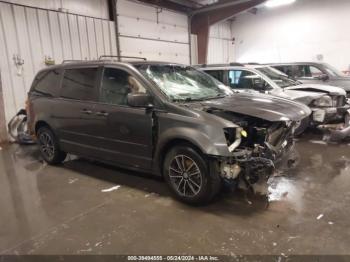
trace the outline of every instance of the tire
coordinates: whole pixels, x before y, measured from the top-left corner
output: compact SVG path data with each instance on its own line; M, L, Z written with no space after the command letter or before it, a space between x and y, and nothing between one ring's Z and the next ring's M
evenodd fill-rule
M191 146L184 144L175 147L168 152L165 158L163 169L163 174L166 181L172 192L177 199L185 203L193 205L201 205L209 203L217 194L221 187L221 179L218 174L214 165L209 163L202 154L198 152Z
M48 164L53 165L59 164L63 162L65 159L67 154L64 152L60 150L58 142L53 132L47 127L40 127L37 133L38 142L41 154L43 158Z
M296 135L294 136L301 136L310 125L310 119L311 118L307 117L301 120L299 125L296 129L294 134Z

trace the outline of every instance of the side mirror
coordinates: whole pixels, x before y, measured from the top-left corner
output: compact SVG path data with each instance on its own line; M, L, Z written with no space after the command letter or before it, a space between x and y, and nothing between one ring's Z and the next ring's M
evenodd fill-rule
M152 108L153 106L151 102L151 97L149 94L143 93L129 93L127 97L127 102L129 106L134 107Z
M327 74L323 74L314 78L318 79L317 80L325 81L329 80L329 76Z

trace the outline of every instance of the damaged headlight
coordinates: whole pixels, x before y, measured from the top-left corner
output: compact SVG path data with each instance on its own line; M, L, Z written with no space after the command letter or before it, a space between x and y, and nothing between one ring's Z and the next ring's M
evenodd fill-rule
M241 144L242 138L242 137L246 138L248 135L248 134L244 129L239 127L240 128L225 128L224 131L228 147L229 147L229 151L232 152Z
M329 96L324 96L314 101L314 105L320 107L331 107L333 106L333 102L331 97Z

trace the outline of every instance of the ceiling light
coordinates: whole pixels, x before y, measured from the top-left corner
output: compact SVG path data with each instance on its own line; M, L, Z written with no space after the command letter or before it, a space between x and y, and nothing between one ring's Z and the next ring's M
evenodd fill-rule
M272 8L285 5L291 4L295 2L297 0L268 0L265 4L266 7Z

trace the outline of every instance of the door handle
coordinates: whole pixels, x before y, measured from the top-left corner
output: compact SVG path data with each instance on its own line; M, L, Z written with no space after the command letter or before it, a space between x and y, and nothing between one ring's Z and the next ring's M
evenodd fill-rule
M101 112L97 112L96 115L99 116L100 116L106 117L110 114L104 111L99 111Z
M89 115L93 114L92 113L92 111L90 110L85 109L81 110L81 113Z

